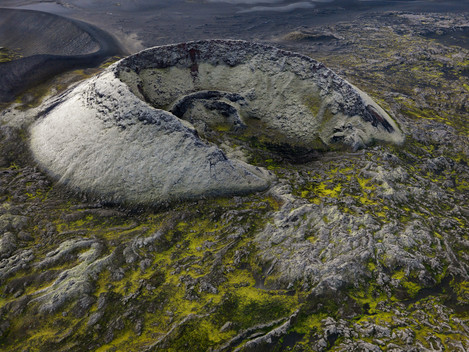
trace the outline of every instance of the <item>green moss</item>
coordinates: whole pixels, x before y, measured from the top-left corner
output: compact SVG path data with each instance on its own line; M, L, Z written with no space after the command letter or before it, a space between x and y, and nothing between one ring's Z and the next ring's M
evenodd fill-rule
M469 301L469 281L458 281L454 279L453 279L451 283L451 286L455 292L456 293L457 301L461 303L467 304Z
M303 100L304 105L306 106L315 117L317 116L320 110L322 100L318 94L317 93L313 93L304 97Z
M395 272L392 276L392 278L399 281L400 285L404 288L410 298L414 298L422 288L422 286L412 280L412 276L410 275L406 275L403 270Z
M388 298L381 290L376 284L370 284L366 287L360 287L350 290L349 297L351 298L360 305L365 316L379 312L377 309L378 303L388 300Z
M0 47L0 63L3 63L15 60L21 58L21 55L18 53L8 48L2 47Z
M392 278L398 280L402 280L405 276L405 275L404 271L400 270L402 271L395 272L392 276Z
M299 322L292 328L292 332L293 331L300 334L310 334L313 332L317 332L323 329L323 323L322 321L328 317L328 313L319 313L317 314L313 314L300 318Z
M409 100L404 100L402 105L406 106L402 109L402 113L410 117L418 119L434 120L451 126L456 128L464 134L467 135L469 134L469 129L465 121L464 116L452 115L444 111L435 109L427 108L420 108L413 102L407 101Z
M422 288L422 286L414 282L408 280L405 280L401 281L402 286L404 287L411 298L415 297Z
M214 257L210 254L223 250L231 241L226 236L234 230L223 216L227 208L238 209L248 209L247 216L242 215L239 221L252 223L252 231L269 219L265 215L274 210L278 210L281 205L274 197L261 195L247 198L242 202L236 202L232 199L217 199L206 201L206 207L204 212L191 211L190 205L181 205L177 211L170 211L157 214L149 213L140 217L138 225L129 220L103 219L86 213L77 220L67 223L58 218L55 223L58 231L69 231L75 229L85 229L99 237L129 239L133 238L132 233L138 232L147 236L159 230L165 232L158 241L157 251L151 253L152 261L150 267L143 271L136 265L123 265L124 275L121 279L112 281L109 271L102 272L94 283L95 287L94 296L111 295L115 298L112 308L105 315L111 317L126 307L121 303L124 297L132 296L131 305L144 306L153 302L165 302L165 310L172 313L172 319L163 314L142 313L146 328L141 336L136 335L127 324L124 329L115 332L115 337L111 343L101 346L101 350L124 350L138 346L145 346L155 341L155 337L164 334L175 324L192 314L203 313L216 307L225 307L235 303L236 309L217 314L216 319L197 320L196 325L185 324L171 335L175 347L186 344L193 349L205 349L229 338L240 328L281 318L289 315L298 304L297 297L288 295L283 291L267 291L255 287L256 283L252 272L260 270L250 263L249 268L221 274L216 280L218 293L210 293L198 290L198 284L194 289L197 299L187 299L188 288L183 283L186 278L199 279L212 274ZM239 248L250 247L250 238L239 239L239 243L223 256L225 265L232 266L233 253ZM79 339L87 337L86 320L79 324L74 336ZM216 333L225 322L235 320L236 329L225 333ZM35 340L36 346L45 346L50 340L50 336L44 333L44 339ZM191 331L191 339L186 341L187 329ZM149 254L143 248L140 254L145 256ZM96 312L97 307L96 303L89 312ZM184 270L175 270L184 266ZM107 235L112 230L113 236ZM17 331L11 336L17 336Z

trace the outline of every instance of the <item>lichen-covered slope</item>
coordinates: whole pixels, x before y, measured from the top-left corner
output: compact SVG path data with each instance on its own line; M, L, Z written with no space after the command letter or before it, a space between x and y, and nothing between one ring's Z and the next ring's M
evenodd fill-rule
M268 190L248 195L186 201L161 209L128 209L108 206L87 199L86 194L70 194L31 165L27 149L27 132L2 125L0 136L0 285L0 349L11 351L35 350L74 351L80 350L117 351L466 351L469 347L469 240L469 160L465 104L469 94L463 87L469 84L464 63L469 52L461 47L448 46L420 36L424 28L450 25L457 29L468 17L435 15L407 19L407 14L393 14L327 28L340 40L332 54L313 43L302 43L303 52L314 51L321 60L337 69L391 111L407 134L403 145L376 144L366 149L322 152L275 143L269 136L241 135L237 131L215 124L205 130L204 137L226 153L274 173L276 178ZM442 87L439 95L431 96L435 85ZM219 95L227 105L233 96ZM375 56L381 61L365 61Z
M120 81L113 77L113 73L107 73L77 88L42 121L32 129L31 144L35 156L45 168L63 184L72 189L83 191L113 203L125 202L132 204L159 204L197 197L243 193L265 189L270 181L268 173L244 163L230 160L215 146L204 143L197 137L195 131L167 113L155 110L129 93Z

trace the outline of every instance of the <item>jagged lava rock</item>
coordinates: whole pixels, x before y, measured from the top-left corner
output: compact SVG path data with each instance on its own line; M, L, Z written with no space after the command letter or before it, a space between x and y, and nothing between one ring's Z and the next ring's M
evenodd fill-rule
M99 75L86 81L57 99L46 109L47 113L31 127L31 149L39 164L62 183L74 189L95 195L112 202L147 203L153 204L183 199L246 193L266 189L273 178L267 171L238 160L228 159L219 147L199 137L200 125L215 128L222 124L240 132L255 129L258 134L264 134L289 145L318 149L327 149L336 144L360 148L375 140L399 143L403 141L403 135L394 121L364 93L339 77L323 65L308 57L267 46L242 41L210 40L151 48L117 62Z

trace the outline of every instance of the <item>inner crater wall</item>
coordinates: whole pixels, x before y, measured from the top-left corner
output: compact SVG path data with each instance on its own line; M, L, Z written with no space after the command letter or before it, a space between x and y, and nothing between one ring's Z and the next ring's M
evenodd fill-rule
M327 149L333 144L343 144L358 148L377 140L401 143L403 137L398 127L389 115L364 93L341 78L322 64L308 57L256 44L239 41L206 41L174 46L166 46L150 49L122 61L118 69L118 74L121 80L128 84L134 94L158 109L171 110L172 105L183 96L199 91L219 91L235 93L241 96L241 104L231 104L237 111L243 123L247 125L256 120L262 121L265 133L283 137L289 144L313 147L317 149ZM201 118L200 108L198 116L191 118Z

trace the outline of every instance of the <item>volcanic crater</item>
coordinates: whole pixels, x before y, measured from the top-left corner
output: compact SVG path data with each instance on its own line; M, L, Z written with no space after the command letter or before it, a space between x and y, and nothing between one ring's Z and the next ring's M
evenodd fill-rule
M267 189L274 178L271 173L261 167L248 164L252 156L245 143L254 139L273 150L291 150L293 157L297 150L313 151L346 148L358 149L377 141L399 143L403 142L403 134L390 116L367 95L318 62L308 57L261 44L230 40L207 40L151 48L119 61L97 76L86 81L49 103L46 114L35 123L31 130L31 148L38 163L60 182L76 190L94 195L109 202L137 204L159 204L184 199L241 194Z

